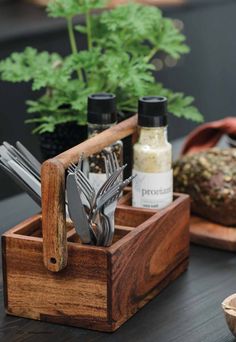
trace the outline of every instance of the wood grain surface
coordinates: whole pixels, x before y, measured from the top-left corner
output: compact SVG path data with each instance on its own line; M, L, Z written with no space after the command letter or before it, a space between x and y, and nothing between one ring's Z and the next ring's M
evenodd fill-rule
M64 268L67 264L68 252L67 253L66 232L65 205L65 171L63 165L57 159L51 159L51 160L44 162L41 170L42 188L42 209L43 245L44 263L48 270L57 272Z
M202 245L220 249L232 251L236 251L236 227L228 227L212 222L200 217L192 215L190 222L190 232L191 242Z
M81 244L71 223L67 223L65 235L68 252L68 262L66 267L58 272L52 272L45 267L43 254L45 242L43 220L40 214L28 219L7 232L2 236L4 281L4 292L6 312L12 315L104 331L114 331L171 282L175 280L187 268L189 251L189 214L190 208L189 197L185 195L177 195L169 207L158 211L133 208L121 200L116 211L116 229L114 241L111 247L88 246Z
M45 320L54 321L66 324L75 324L87 327L92 327L94 319L99 322L106 321L107 317L107 258L105 250L91 248L88 250L82 246L78 249L76 244L68 242L69 260L67 267L62 271L58 273L51 272L45 269L42 257L42 249L43 247L41 238L20 236L16 235L15 237L9 236L3 236L3 245L4 265L7 275L7 280L5 286L7 294L7 305L6 309L9 314L40 320Z
M112 311L111 316L116 325L119 326L158 293L162 287L164 283L168 283L182 273L187 267L189 252L189 197L184 195L178 198L167 208L158 212L151 210L154 215L152 215L130 233L123 238L122 244L116 244L109 249L112 251L111 264L113 264L111 278L111 295ZM145 209L136 208L128 208L124 205L123 212L124 216L132 209L133 211L133 218L137 217L137 212L145 212ZM132 282L130 279L132 274Z

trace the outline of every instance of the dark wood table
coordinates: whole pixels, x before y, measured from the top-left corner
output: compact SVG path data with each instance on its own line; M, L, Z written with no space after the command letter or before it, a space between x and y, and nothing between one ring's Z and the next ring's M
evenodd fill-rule
M236 341L228 330L221 307L221 303L224 298L236 291L236 256L232 253L195 246L191 246L191 254L189 270L176 281L167 288L157 297L148 304L116 332L112 334L102 333L81 329L36 321L5 315L3 301L2 277L0 283L1 287L0 306L0 342L6 342L50 342L54 341L58 342L83 341L90 342L94 341L135 342L208 342L229 342ZM0 202L0 229L1 233L31 215L39 211L39 209L26 194L22 194Z

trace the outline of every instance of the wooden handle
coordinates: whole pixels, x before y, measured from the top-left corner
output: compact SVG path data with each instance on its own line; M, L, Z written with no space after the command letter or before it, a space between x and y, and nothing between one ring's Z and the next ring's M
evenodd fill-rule
M50 270L56 272L62 269L66 266L67 262L66 224L65 215L65 171L63 165L54 158L43 163L41 172L42 182L42 223L44 265Z
M57 272L66 267L68 255L67 249L66 236L65 198L65 171L72 162L77 163L81 154L83 153L87 156L99 152L105 147L110 145L116 141L124 138L136 132L137 126L137 115L134 116L112 127L76 146L66 151L52 159L47 160L43 164L41 172L42 196L42 222L44 263L46 268L51 271Z
M79 156L83 153L88 156L94 153L100 152L104 147L108 146L118 140L128 136L132 134L136 131L137 125L137 115L135 115L130 118L106 130L95 136L72 148L62 153L55 158L61 162L64 165L65 171L72 162L76 163L79 159Z

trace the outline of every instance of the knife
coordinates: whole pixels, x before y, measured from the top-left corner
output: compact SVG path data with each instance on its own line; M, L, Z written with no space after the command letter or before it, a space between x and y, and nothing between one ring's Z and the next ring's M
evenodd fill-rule
M16 144L17 149L22 153L24 157L28 160L36 172L40 175L41 171L41 164L34 156L21 142L17 141Z
M70 174L67 176L66 183L67 195L68 205L68 209L70 217L73 222L75 226L76 231L80 237L81 241L86 244L91 244L92 241L90 231L90 227L86 213L83 206L81 198L79 189L77 185L76 178L75 174Z
M0 146L1 152L5 149L5 154L6 152L9 157L9 159L11 159L18 163L21 166L31 173L31 174L39 180L40 180L40 174L34 170L34 168L29 160L24 157L15 147L6 142L3 142L3 145Z
M41 197L41 184L36 178L13 160L9 160L7 163L10 167L14 173L15 173L39 196Z
M0 167L6 174L10 176L10 178L24 190L40 207L41 205L41 200L40 196L39 196L16 174L10 169L4 165L5 164L0 163Z

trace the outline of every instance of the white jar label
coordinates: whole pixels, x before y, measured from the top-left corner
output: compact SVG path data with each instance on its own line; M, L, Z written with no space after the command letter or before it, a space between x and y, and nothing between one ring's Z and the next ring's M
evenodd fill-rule
M152 208L161 209L169 205L173 200L173 170L161 173L148 173L137 171L133 169L133 175L137 175L132 182L132 205L135 207L148 208Z
M89 179L91 184L94 188L96 192L97 192L102 185L106 180L107 178L105 173L91 173L90 171L89 175Z

